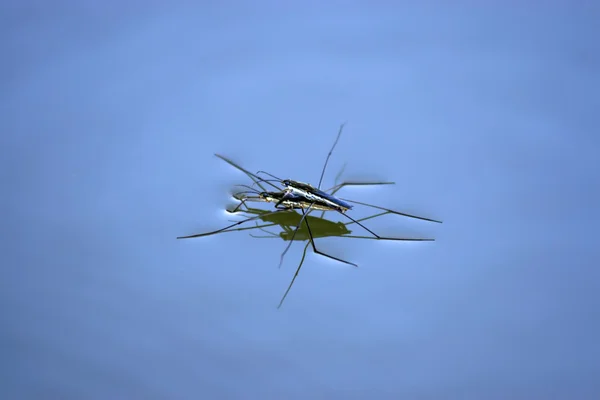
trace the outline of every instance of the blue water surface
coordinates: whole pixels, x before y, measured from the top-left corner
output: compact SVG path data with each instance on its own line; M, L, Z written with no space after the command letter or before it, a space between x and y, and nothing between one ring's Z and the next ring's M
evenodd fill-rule
M1 362L0 397L4 399L503 399L597 399L600 395L599 252L599 154L600 8L592 2L507 3L503 2L279 2L113 3L67 2L6 2L0 5L0 166L2 215L0 273ZM243 231L178 242L175 237L220 228L239 218L224 212L235 184L252 184L248 177L213 155L223 154L253 172L263 169L278 176L317 184L326 155L342 122L348 122L327 168L323 188L329 188L345 164L341 179L394 181L397 185L342 188L339 196L445 221L442 225L387 215L364 223L381 234L437 238L433 243L403 243L341 238L317 239L318 248L360 265L356 268L310 253L282 309L275 308L293 275L306 242L294 242L280 270L276 267L287 241L253 238ZM373 211L356 204L348 215L367 216ZM369 234L350 224L353 235Z

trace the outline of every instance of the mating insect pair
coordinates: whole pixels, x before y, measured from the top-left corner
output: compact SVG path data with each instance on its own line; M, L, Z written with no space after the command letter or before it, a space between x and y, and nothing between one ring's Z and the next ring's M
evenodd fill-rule
M250 210L245 202L254 201L274 203L275 210L268 212L263 212L214 231L181 237L177 239L194 238L238 230L253 229L257 228L234 228L247 222L283 214L288 215L293 214L299 217L297 222L289 237L289 243L280 256L280 267L285 255L304 224L309 242L305 246L302 258L294 276L278 307L282 305L294 282L303 264L308 245L312 245L313 251L318 254L340 262L355 266L356 264L325 253L317 249L314 241L315 235L310 226L318 219L309 215L314 210L323 211L319 220L335 223L322 218L326 211L335 211L350 220L349 224L357 224L373 236L356 237L367 239L405 241L431 241L435 239L386 237L377 234L365 226L361 221L386 214L394 214L427 221L442 223L440 221L399 212L371 204L335 197L336 192L346 186L382 185L393 184L393 182L345 182L336 184L326 192L320 189L323 178L329 159L339 140L343 128L342 124L335 141L327 156L321 175L318 186L314 187L309 184L288 179L282 180L273 175L263 171L253 174L224 157L219 155L215 155L245 173L262 191L246 185L237 185L250 189L233 194L240 202L232 212L242 211L248 213ZM358 220L351 217L346 213L354 207L348 203L353 203L384 211L379 214ZM267 191L261 183L270 185L278 191ZM265 174L275 179L264 179L257 174ZM279 182L284 188L278 187L271 182ZM301 217L295 210L301 210ZM240 210L243 205L246 210Z

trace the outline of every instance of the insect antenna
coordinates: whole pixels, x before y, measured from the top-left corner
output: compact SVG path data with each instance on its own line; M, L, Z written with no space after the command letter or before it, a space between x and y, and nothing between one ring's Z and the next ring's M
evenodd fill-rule
M344 122L340 127L338 133L337 137L334 143L327 156L321 175L317 188L320 189L321 185L324 175L329 159L339 140L343 129L345 124Z

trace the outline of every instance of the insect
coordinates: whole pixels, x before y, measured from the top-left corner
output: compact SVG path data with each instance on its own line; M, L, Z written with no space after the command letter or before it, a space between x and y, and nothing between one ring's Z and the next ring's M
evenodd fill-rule
M329 255L318 250L314 241L314 237L338 236L380 240L419 241L431 241L435 239L419 238L394 238L379 236L364 226L361 221L390 213L422 219L427 219L368 204L365 205L382 210L379 214L357 220L346 216L353 221L346 224L336 223L344 227L355 222L374 236L353 236L341 234L335 234L322 235L311 226L320 221L327 221L329 228L337 224L322 217L326 211L337 211L344 212L352 208L350 204L340 202L333 195L345 186L383 185L394 184L394 182L355 182L347 181L337 184L342 169L336 178L335 185L326 192L307 184L300 190L281 189L270 182L250 172L223 156L214 154L224 161L243 172L258 186L263 190L262 192L245 185L239 185L251 190L237 193L233 196L241 202L232 212L236 212L244 205L248 211L247 201L258 201L275 203L275 211L269 211L262 210L258 214L234 223L218 230L187 236L178 237L178 239L201 237L220 233L261 228L266 226L257 226L246 228L234 228L250 221L285 218L295 222L281 225L285 230L280 234L281 238L290 242L281 255L280 266L287 251L294 240L309 240L304 249L302 258L294 276L278 307L280 307L291 288L303 264L308 246L312 244L313 252L340 262L356 266L354 263ZM321 175L320 185L330 156L341 133L341 127L337 139L329 153ZM323 211L320 218L307 215L314 210L319 210ZM279 191L267 191L263 183L271 186ZM302 187L299 182L293 181L292 189ZM302 216L293 210L302 210Z
M216 156L242 171L252 179L264 192L254 191L255 196L248 198L241 197L240 199L243 204L246 200L276 202L274 211L263 214L263 216L287 212L294 209L300 209L303 214L294 231L296 232L302 223L305 216L313 210L332 211L338 211L337 207L333 209L329 202L319 198L313 199L309 199L301 192L291 192L287 191L271 192L266 191L261 184L264 180L241 167L221 155L216 154ZM258 219L262 216L254 216L239 221L220 229L208 232L186 236L179 237L176 239L185 239L202 237L217 234L229 230L234 227ZM379 240L414 241L432 241L435 239L386 237L378 235L367 228L360 222L346 215L345 216L365 229ZM335 185L331 190L334 192L345 186L356 185L372 185L393 184L393 182L345 182ZM337 261L355 266L358 266L351 262L329 255L318 250L312 239L311 242L314 252ZM280 267L293 239L293 237L280 258ZM399 213L382 207L375 206L377 208L390 213ZM310 226L306 225L310 235ZM278 189L275 185L265 182ZM245 193L240 191L237 195Z

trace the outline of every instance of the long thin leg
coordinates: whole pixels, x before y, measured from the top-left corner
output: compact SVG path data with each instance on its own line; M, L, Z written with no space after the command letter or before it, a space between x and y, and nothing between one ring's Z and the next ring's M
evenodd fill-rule
M264 238L277 239L281 237L275 234L274 236L271 232L267 232L271 235L257 235L249 234L251 237L256 238Z
M323 179L323 178L329 159L339 140L344 127L345 123L342 123L339 129L338 134L334 143L332 147L329 152L322 170L321 176L317 187L319 190Z
M357 222L362 222L371 219L381 216L389 214L390 213L386 211L384 212L378 213L370 216L357 219ZM353 222L347 222L349 223L345 224L347 226L355 223Z
M248 205L245 203L248 201L260 202L264 203L268 202L268 201L257 196L249 196L241 199L237 199L241 202L232 210L225 210L229 213L236 213L240 208L243 204L245 206L247 210L249 209ZM282 200L277 202L274 206L274 208L282 210L285 209L291 209L292 207L285 205L281 206L281 202L287 199L283 198Z
M282 305L284 301L292 287L295 281L296 277L297 277L305 259L307 249L309 245L309 243L308 242L305 246L301 260L299 265L292 280L285 293L280 301L279 305L277 306L278 310Z
M257 228L269 234L269 236L263 235L254 235L250 234L250 236L257 238L282 238L278 234L269 231L263 228L274 226L279 224L273 223L269 224L257 225L254 227L239 228L230 230L231 231L238 231L255 229ZM337 235L328 235L327 237L357 238L365 239L378 240L376 237L370 236L348 235ZM359 219L356 221L360 222L371 219L381 216L389 214L388 212L382 212L376 214ZM355 222L347 222L346 226L353 224Z
M261 218L265 216L287 211L289 210L276 210L272 211L239 221L224 228L209 232L198 234L186 236L177 237L177 239L184 239L200 237L208 236L222 232L227 230L233 227L244 223Z
M232 211L226 210L229 213L236 213L241 206L244 205L246 208L247 209L249 208L246 203L246 201L249 199L247 198L243 198L245 199L241 199L240 202Z
M343 187L346 186L363 186L380 185L384 185L395 184L395 182L342 182L344 183L334 185L333 187L327 190L327 192L331 192L328 194L333 195ZM325 210L321 214L321 218L323 218L325 214Z
M371 236L353 235L340 235L342 236L337 236L335 237L344 238L360 239L373 240L389 240L388 238L382 237L379 238ZM260 236L256 235L251 235L252 237L257 238L282 239L281 238L280 236L270 236L264 235ZM339 261L341 260L336 260Z
M279 208L280 204L291 197L291 192L287 191L286 191L284 195L282 197L274 206L275 208Z
M408 217L417 219L422 220L439 223L442 223L442 221L417 216L409 214L403 213L382 207L370 204L346 199L340 199L351 203L353 203L358 204L369 207L386 211L395 214Z
M334 186L338 184L339 180L341 177L347 165L347 163L344 163L342 167L338 173L335 177L334 182Z
M254 226L239 228L237 228L226 230L220 233L224 233L238 231L244 231L258 229L271 227L279 225L275 223L270 223L268 224L258 225Z
M380 240L386 240L407 241L433 241L436 239L420 238L395 238L379 236L364 225L343 212L339 211L339 213L343 215L366 230L370 233L376 238Z
M281 255L280 260L279 267L280 269L285 255L291 246L296 234L300 227L302 223L303 222L310 211L314 203L311 203L307 209L307 213L302 208L303 215L296 227L294 231L290 240L290 241Z
M309 242L305 246L302 257L297 269L291 282L281 300L277 308L279 309L282 305L293 285L305 260L306 252L309 244L312 244L313 250L315 253L338 261L358 267L358 265L329 255L325 253L319 251L316 247L314 242L314 238L307 219L304 219L309 235ZM303 213L305 211L302 209Z
M262 225L255 227L241 228L230 230L233 231L254 229L258 227L267 232L273 235L271 236L264 236L250 235L257 238L275 238L279 239L280 236L261 228L263 228L278 225L274 223L272 224L268 224ZM353 238L359 239L380 240L390 240L384 237L380 237L357 235L329 235L328 237ZM356 223L371 219L381 216L389 214L390 213L386 211L356 220L356 222ZM354 221L351 221L344 225L350 225L355 223Z
M251 210L250 209L247 204L247 201L252 201L265 203L269 201L264 199L257 196L250 196L241 199L237 198L240 202L233 210L225 210L229 213L236 213L241 207L243 204L247 210ZM273 207L280 210L289 210L295 208L289 205L281 205L279 200ZM240 210L243 212L247 212L248 211ZM287 199L283 198L282 201Z
M256 224L256 228L260 230L269 234L269 236L264 236L254 235L251 233L248 234L252 237L261 238L276 238L280 237L279 235L264 228L266 227L262 226L260 226L257 221ZM273 224L271 225L275 225L277 224Z
M358 265L336 257L329 255L318 250L314 242L314 238L311 231L310 226L308 223L308 220L306 220L306 224L309 235L310 243L312 244L313 250L315 253L340 262L358 267Z
M221 155L217 154L215 154L215 156L221 159L237 169L243 172L250 177L252 181L256 184L264 191L266 191L266 189L258 182L263 180L262 179L254 174L248 171L242 167L236 164L232 161ZM264 182L275 188L278 190L281 189L269 182Z
M358 239L379 240L389 240L386 238L379 238L371 236L351 235L341 235L339 236L330 236L332 237L347 238ZM281 239L281 237L277 235L276 236L264 235L255 235L249 234L254 238L262 238L277 239ZM337 260L335 261L339 261L341 260Z
M343 187L346 186L361 186L382 185L391 185L396 183L394 182L357 182L347 181L349 182L344 182L336 185L326 191L330 193L329 194L333 195Z

